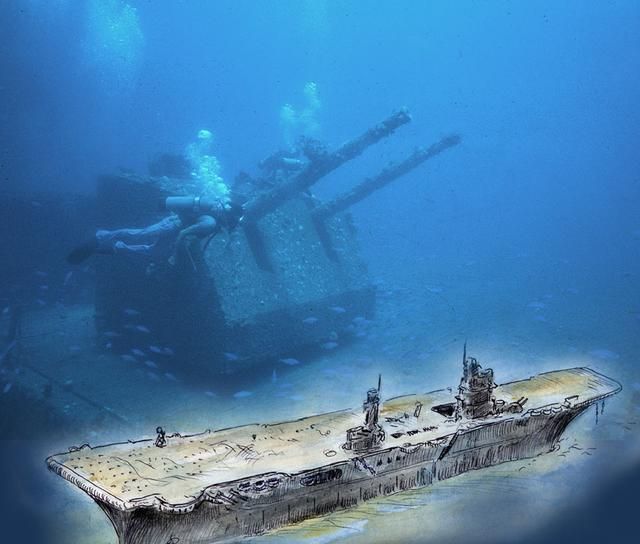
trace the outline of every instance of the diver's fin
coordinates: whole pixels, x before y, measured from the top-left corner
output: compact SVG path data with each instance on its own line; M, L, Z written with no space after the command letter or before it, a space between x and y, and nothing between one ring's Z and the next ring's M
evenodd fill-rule
M86 242L72 250L67 256L66 259L69 264L73 264L75 265L80 264L86 260L90 257L97 251L98 247L97 239L93 238L93 239Z

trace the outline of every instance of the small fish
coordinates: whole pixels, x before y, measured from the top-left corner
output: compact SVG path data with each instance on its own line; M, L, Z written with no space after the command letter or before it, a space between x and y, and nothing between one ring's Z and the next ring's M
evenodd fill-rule
M81 351L81 350L80 346L76 345L73 345L69 347L69 351L73 353L77 353L77 352Z
M105 345L106 350L107 349L111 349L112 348L112 344L111 342L107 342Z
M174 355L174 351L170 348L168 347L164 347L163 350L163 354L168 356L172 356Z
M47 291L49 288L49 286L45 284L43 284L39 286L39 289L43 291Z
M63 283L63 286L67 286L71 280L73 275L73 271L69 271L65 276Z
M217 396L214 392L210 391L205 391L204 394L210 397L215 397Z
M278 360L280 362L287 365L292 366L300 364L300 361L294 358L283 358Z
M224 352L223 354L226 360L231 362L236 361L237 361L241 358L236 354L231 352Z
M272 374L271 381L272 383L276 383L278 378L277 377L277 373L275 368L274 367Z
M346 313L346 309L340 306L335 306L328 308L335 313L340 314Z
M291 400L296 401L300 401L304 400L304 396L302 395L293 395L288 398Z
M0 364L2 364L2 363L7 356L15 346L16 344L16 340L13 340L5 349L0 355Z
M127 354L123 354L122 356L121 354L121 359L126 362L137 362L137 359L131 355Z
M2 310L2 314L5 315L7 315L8 314L10 310L9 306L7 306Z
M171 381L176 382L178 381L176 377L176 376L169 372L168 372L164 374L165 378L166 378Z
M253 395L253 393L249 391L242 390L233 394L233 397L237 399L244 398L248 397Z
M9 382L4 386L3 390L3 394L7 394L11 389L12 388L12 384L13 383Z
M535 301L528 304L527 307L530 308L535 309L533 310L538 311L545 308L546 304L542 302L536 301Z
M48 276L48 273L43 271L37 270L36 269L35 274L39 277L44 278Z
M302 320L302 323L308 325L312 325L318 322L318 318L314 317L313 315Z
M152 372L148 371L150 372L147 372L147 376L154 381L160 381L160 378L156 373Z
M140 315L140 312L139 311L132 308L125 308L123 311L124 314L128 316L136 316Z
M42 299L36 299L36 303L41 306L45 306L46 304L46 302Z
M132 350L131 348L131 353L135 356L139 357L143 357L145 356L145 352L137 348L133 348Z
M356 316L352 321L354 324L359 325L365 325L371 322L364 317L362 316Z
M427 287L427 291L434 294L438 294L443 292L443 288L435 286L431 286L433 287Z
M153 345L149 345L148 347L151 352L159 354L164 354L164 350L161 348L157 346Z
M148 367L151 368L157 369L158 367L158 365L154 362L150 360L146 360L144 364Z
M121 334L114 331L104 331L106 332L102 333L104 337L109 338L116 338L122 335L119 335Z
M327 342L320 345L321 348L325 350L331 350L335 349L338 345L338 343L337 342L329 341L331 342Z
M134 328L138 331L143 333L148 334L151 332L149 328L144 325L138 325Z
M39 208L42 207L42 203L38 201L34 200L30 202L33 207Z

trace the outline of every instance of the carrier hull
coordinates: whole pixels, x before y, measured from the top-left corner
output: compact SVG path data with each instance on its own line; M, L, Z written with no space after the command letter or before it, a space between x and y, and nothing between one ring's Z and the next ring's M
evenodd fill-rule
M111 520L122 544L165 543L180 538L179 542L204 543L255 534L341 509L353 506L370 499L428 485L469 471L507 462L536 456L551 451L570 422L587 407L576 409L566 409L557 414L532 416L510 420L457 435L446 445L432 447L425 445L387 449L360 458L363 465L359 469L354 462L332 465L330 469L342 469L340 481L317 485L317 489L301 486L299 477L291 476L277 492L258 497L237 497L235 504L219 504L204 502L187 514L165 513L149 508L129 512L124 512L102 501L96 500ZM374 474L367 470L366 466L372 467Z
M593 404L619 391L620 385L587 369L573 369L590 374L589 394L571 392L564 401L541 405L518 414L511 414L449 427L453 432L435 437L427 431L422 440L419 434L405 433L396 440L390 439L374 450L356 454L334 453L335 461L309 467L305 470L261 472L243 478L214 483L197 496L184 496L184 502L168 501L157 493L125 502L82 478L57 456L48 459L50 468L83 489L97 502L111 520L121 544L182 542L199 543L228 540L244 535L252 535L336 510L353 506L370 499L428 485L474 470L510 461L537 456L551 451L570 422ZM381 412L388 422L400 421L399 414L409 421L412 417L405 408L416 405L415 395L386 402L394 411ZM310 428L319 429L318 417L342 421L346 412L337 412L300 421L309 423ZM520 390L515 385L526 381L511 383L514 395ZM441 398L443 392L436 392L435 398ZM407 434L414 440L406 443ZM431 410L428 418L435 417ZM93 448L91 454L101 449Z

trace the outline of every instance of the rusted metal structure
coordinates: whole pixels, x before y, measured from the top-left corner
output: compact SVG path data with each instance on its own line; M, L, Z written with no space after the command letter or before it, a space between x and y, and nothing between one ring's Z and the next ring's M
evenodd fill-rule
M111 335L116 349L126 349L137 343L152 343L175 352L182 364L214 372L232 372L271 359L286 358L307 347L322 346L329 350L339 344L355 318L372 318L376 293L359 253L356 232L348 210L353 205L461 140L452 135L427 148L415 150L408 158L357 184L350 192L323 203L307 192L314 184L412 120L408 112L402 109L332 152L314 140L301 143L300 159L292 160L281 154L265 164L288 165L269 179L239 176L235 189L245 195L245 216L241 227L229 235L219 235L209 243L192 246L188 260L175 267L161 265L151 270L146 263L111 257L97 258L96 313L99 333ZM161 218L157 203L168 196L193 193L192 181L124 174L100 177L98 188L98 226L105 228L146 225Z

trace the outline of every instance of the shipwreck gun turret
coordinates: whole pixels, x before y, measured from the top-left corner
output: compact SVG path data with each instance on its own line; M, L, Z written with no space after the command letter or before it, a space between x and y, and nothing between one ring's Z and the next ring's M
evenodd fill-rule
M382 122L366 131L358 137L344 144L336 150L332 152L317 153L302 171L289 180L270 190L258 195L248 203L245 209L245 221L255 221L279 207L288 200L296 196L347 162L361 155L367 148L392 134L399 127L411 121L409 113L403 109L393 114Z
M265 191L253 196L245 206L244 218L246 231L256 255L264 255L262 248L263 244L256 222L262 217L278 208L290 199L300 195L326 176L347 162L356 158L371 146L394 133L398 128L410 122L412 118L406 109L401 109L380 123L372 127L356 138L344 144L332 153L321 146L312 146L307 142L303 147L309 162L302 168L292 170L294 174L290 179ZM311 205L311 213L315 228L328 257L333 260L337 260L336 249L331 243L330 236L327 231L327 221L337 214L347 211L353 206L444 151L461 143L461 135L452 134L429 146L416 148L412 154L402 161L390 164L374 176L366 178L351 189L327 202L314 201ZM276 158L287 165L294 160L299 167L299 160L288 158L277 152L260 164L272 164ZM305 150L309 147L313 147L313 152ZM266 180L263 186L270 185Z
M427 148L418 148L406 159L396 164L391 164L375 176L367 178L345 193L319 206L313 212L314 219L324 219L349 208L400 177L408 173L423 163L449 148L459 144L462 138L458 135L454 134L446 137Z
M387 167L331 201L323 202L308 193L313 185L411 121L408 111L400 110L334 150L315 140L303 141L296 153L278 152L261 163L262 177L253 178L247 174L239 175L232 190L244 196L244 217L240 227L232 235L220 234L208 244L190 246L186 265L170 268L158 262L158 273L149 278L147 265L110 258L108 262L97 261L96 312L99 332L115 331L119 334L112 347L127 350L136 346L135 330L122 310L133 307L140 311L140 321L152 332L154 344L171 346L182 369L191 364L197 371L231 372L288 357L304 348L334 349L357 316L372 319L375 306L375 286L369 281L365 264L360 257L356 232L348 211L353 205L461 141L458 135L449 136L429 147L417 149L405 159ZM139 176L124 173L100 178L98 186L98 224L101 228L142 227L162 218L154 204L170 197L197 196L197 180Z

